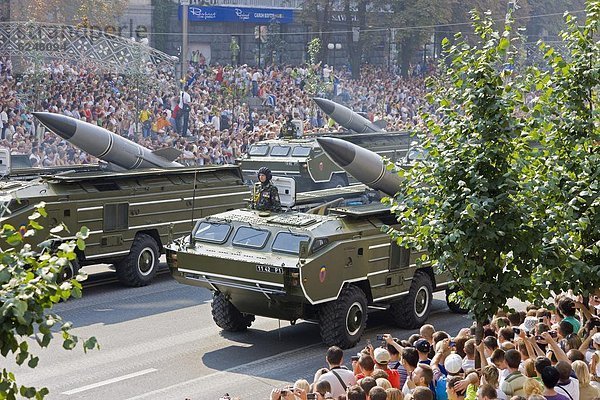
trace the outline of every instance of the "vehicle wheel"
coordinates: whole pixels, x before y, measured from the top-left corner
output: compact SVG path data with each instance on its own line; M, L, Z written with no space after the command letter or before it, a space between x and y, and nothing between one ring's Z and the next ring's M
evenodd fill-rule
M393 320L397 326L406 329L413 329L418 328L423 325L428 318L430 312L433 295L432 283L430 278L426 273L420 272L416 272L413 278L411 286L408 294L398 302L392 303L389 310Z
M137 234L132 245L129 253L116 267L117 276L120 282L128 286L138 287L148 285L153 279L156 274L158 268L159 254L158 246L155 240L150 236L146 234Z
M463 308L456 302L449 300L449 296L456 291L451 289L446 289L446 302L448 307L451 311L452 312L458 314L467 314L469 310Z
M255 319L254 315L242 313L227 299L223 293L215 292L213 296L212 307L212 314L214 322L221 328L226 331L239 332L247 330Z
M367 316L367 299L363 291L359 288L355 286L348 286L342 290L338 299L327 303L321 306L319 313L319 318L320 332L323 342L329 346L336 345L344 349L351 348L359 341L366 326Z
M63 267L58 278L59 283L65 282L70 280L76 277L80 269L80 265L77 259L76 258L73 260L69 261L69 263Z

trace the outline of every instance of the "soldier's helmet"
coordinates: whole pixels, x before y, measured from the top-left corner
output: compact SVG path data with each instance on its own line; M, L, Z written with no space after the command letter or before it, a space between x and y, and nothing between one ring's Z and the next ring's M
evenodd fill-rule
M258 171L257 176L264 174L266 177L266 181L269 182L272 178L272 173L270 169L266 167L261 167Z

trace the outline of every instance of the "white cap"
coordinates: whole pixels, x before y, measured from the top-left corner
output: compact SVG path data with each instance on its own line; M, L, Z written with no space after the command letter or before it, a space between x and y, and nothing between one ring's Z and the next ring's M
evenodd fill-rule
M448 357L447 356L444 362L444 366L447 372L451 374L455 374L459 372L462 368L462 363L463 361L461 356L455 353L451 353Z

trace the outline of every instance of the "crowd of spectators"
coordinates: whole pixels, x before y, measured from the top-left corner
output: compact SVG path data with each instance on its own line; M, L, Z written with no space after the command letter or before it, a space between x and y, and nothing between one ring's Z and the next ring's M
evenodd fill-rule
M75 148L37 123L32 115L33 111L46 111L63 114L101 126L149 148L174 147L182 151L181 162L192 165L231 163L244 154L249 145L258 141L278 137L289 115L300 122L304 135L341 130L311 101L307 83L313 72L320 83L318 95L332 98L357 111L365 112L373 120L386 119L388 131L411 129L419 123L417 111L424 102L423 75L403 78L378 67L364 65L360 80L352 80L348 69L334 70L328 66L278 65L256 68L243 65L237 67L192 63L187 76L182 84L173 77L173 71L146 66L144 72L121 75L105 73L90 65L53 61L41 66L22 66L15 72L10 58L0 58L0 146L9 148L15 153L28 154L34 166L55 166L98 162L93 157ZM186 113L187 125L181 121Z
M272 390L270 400L334 399L339 400L495 400L600 400L600 318L595 314L600 305L600 296L591 296L587 306L571 296L559 295L553 305L546 308L529 305L525 311L508 313L500 312L483 326L483 339L478 346L475 339L475 326L462 329L454 337L443 331L438 331L431 325L423 325L418 333L404 339L393 338L390 334L381 335L375 347L369 344L356 355L347 359L342 349L334 346L326 352L327 368L318 368L312 382L302 379L295 382L293 386Z

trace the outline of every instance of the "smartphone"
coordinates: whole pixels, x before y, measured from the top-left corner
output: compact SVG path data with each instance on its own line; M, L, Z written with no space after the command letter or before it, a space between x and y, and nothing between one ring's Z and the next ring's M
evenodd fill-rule
M359 356L357 355L353 355L355 356L351 356L351 361L357 361L359 360Z
M376 340L378 341L382 341L384 340L384 336L383 334L379 334L376 336Z
M449 347L454 347L456 346L456 342L454 341L450 341L449 343Z
M520 328L515 327L511 328L513 329L514 334L519 335L521 331Z
M371 345L371 340L367 338L366 340L366 344L367 346Z
M307 400L317 400L317 394L315 393L307 393Z

